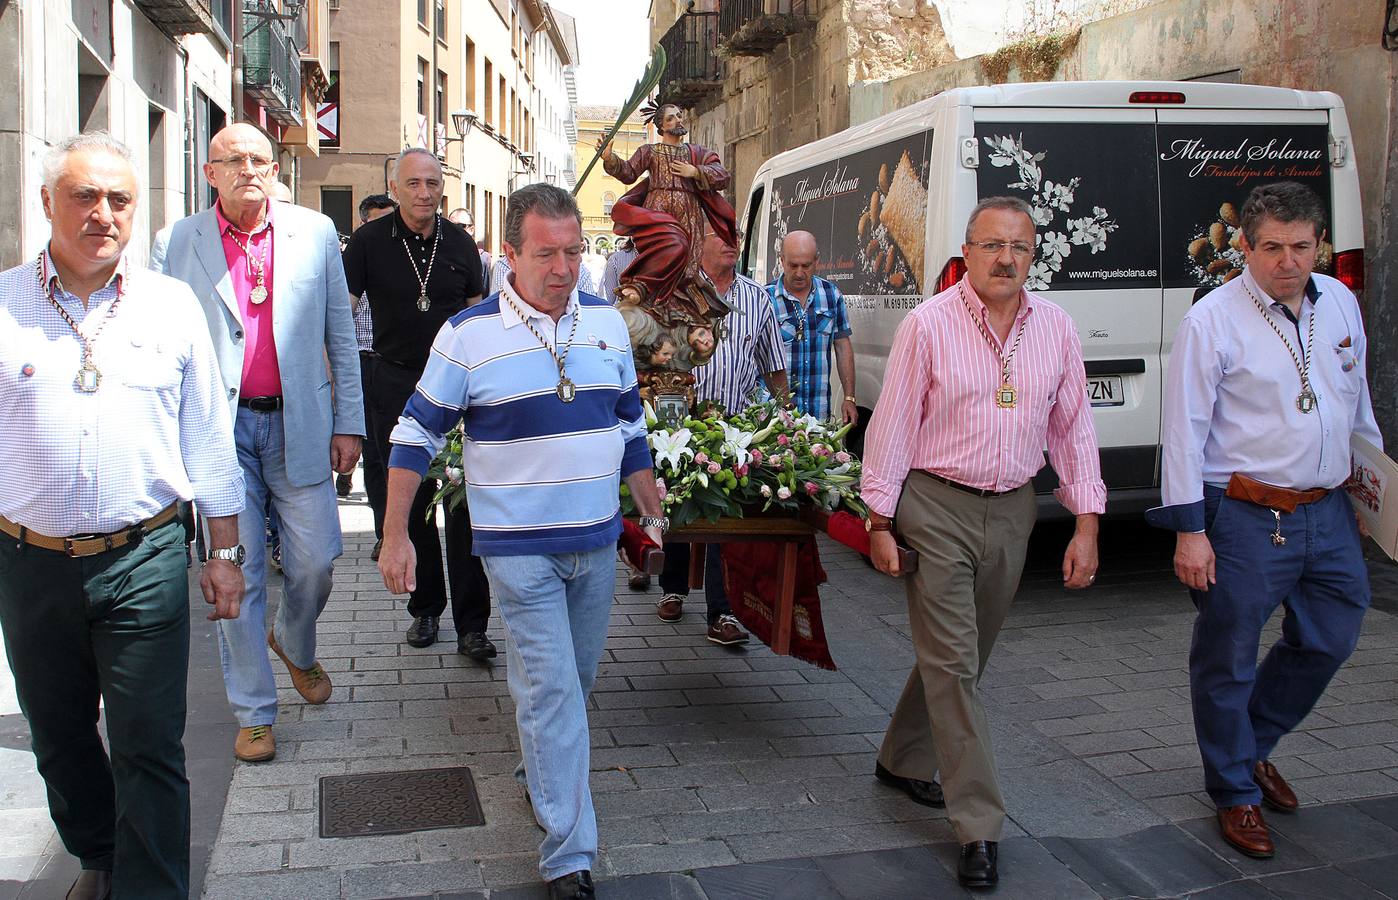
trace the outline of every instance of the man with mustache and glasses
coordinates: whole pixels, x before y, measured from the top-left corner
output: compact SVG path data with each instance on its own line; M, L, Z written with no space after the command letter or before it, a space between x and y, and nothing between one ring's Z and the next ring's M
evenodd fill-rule
M46 249L24 264L0 274L0 449L8 476L0 481L0 628L55 826L68 852L79 858L83 871L66 896L71 900L187 898L189 890L190 796L183 748L190 632L184 527L176 512L177 500L197 500L208 527L211 556L199 580L213 620L237 620L243 588L237 518L246 495L214 351L198 302L186 285L136 265L125 253L140 195L131 152L108 135L94 132L63 140L44 159L41 199L53 229ZM111 751L107 754L98 729L99 701Z
M294 688L310 704L326 703L332 692L331 680L316 659L316 623L330 596L334 562L342 553L342 543L333 473L351 472L358 459L365 430L357 348L336 230L329 217L270 197L279 168L266 135L250 124L238 123L221 130L211 141L204 175L219 195L214 207L175 223L163 261L164 271L191 286L202 305L219 361L248 492L238 528L248 561L248 588L241 617L218 628L225 688L239 728L233 752L240 761L259 762L274 758L278 696L268 647L288 669ZM268 626L264 534L268 504L275 509L285 583L275 622Z
M1037 506L1030 480L1042 466L1045 446L1060 484L1054 495L1078 520L1061 567L1066 588L1089 587L1097 569L1096 534L1105 499L1079 341L1072 320L1062 309L1023 289L1036 245L1031 209L1017 197L992 197L981 201L971 213L962 250L968 273L959 283L915 307L898 329L887 364L885 384L867 434L862 487L875 566L889 575L900 575L894 531L919 555L919 565L906 584L916 662L888 727L874 775L923 805L946 806L961 847L957 876L964 886L986 888L998 883L998 842L1005 817L988 730L977 687L1018 586Z

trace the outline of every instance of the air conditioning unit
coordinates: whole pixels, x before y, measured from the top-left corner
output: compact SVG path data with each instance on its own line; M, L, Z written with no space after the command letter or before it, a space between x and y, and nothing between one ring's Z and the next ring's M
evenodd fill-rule
M336 11L340 9L340 0L327 0L327 6L330 11Z

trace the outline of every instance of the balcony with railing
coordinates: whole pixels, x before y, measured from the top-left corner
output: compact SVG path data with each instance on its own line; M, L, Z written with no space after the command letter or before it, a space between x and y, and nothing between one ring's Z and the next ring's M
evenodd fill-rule
M723 0L720 6L718 45L727 53L740 56L758 56L765 55L792 35L809 27L816 21L818 0Z
M302 125L302 78L301 55L288 31L287 25L267 0L247 0L243 7L243 86L245 93L255 98L273 120L288 126Z
M214 34L214 17L208 0L135 0L135 5L140 12L163 32L173 38L194 33Z
M695 3L690 2L687 9L659 41L667 55L667 63L659 84L659 96L665 102L689 107L706 97L722 91L721 61L717 54L719 25L719 13L715 11L694 11Z

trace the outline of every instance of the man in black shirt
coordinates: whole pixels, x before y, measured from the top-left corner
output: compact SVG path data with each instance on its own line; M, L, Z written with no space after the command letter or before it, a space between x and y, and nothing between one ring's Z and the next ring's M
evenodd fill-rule
M424 148L407 148L398 156L389 185L400 206L396 212L365 224L353 234L342 256L351 297L367 292L373 321L374 368L370 395L368 432L386 460L390 450L389 436L424 370L436 333L449 318L479 300L483 292L478 250L471 237L439 215L444 185L440 161ZM445 510L447 566L459 652L479 661L496 657L496 647L485 634L490 611L489 586L480 559L472 555L469 510L464 502L455 510ZM416 589L411 592L408 609L414 620L405 637L412 647L428 647L438 639L438 621L446 606L446 587L442 574L442 552L435 527L425 515L438 483L425 479L415 498L409 520L409 536L417 554Z

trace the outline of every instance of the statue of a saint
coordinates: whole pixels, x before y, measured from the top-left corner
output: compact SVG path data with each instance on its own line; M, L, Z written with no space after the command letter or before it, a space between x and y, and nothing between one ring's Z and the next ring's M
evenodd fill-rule
M619 277L618 305L628 324L640 369L649 358L653 368L684 372L709 360L722 332L720 321L729 310L699 267L703 236L708 228L729 244L736 244L735 210L719 192L729 184L730 176L715 152L683 140L688 133L683 110L671 103L647 110L647 122L657 125L661 142L641 146L628 161L620 159L602 139L597 143L606 173L626 184L636 184L612 206L615 233L632 238L638 255Z

